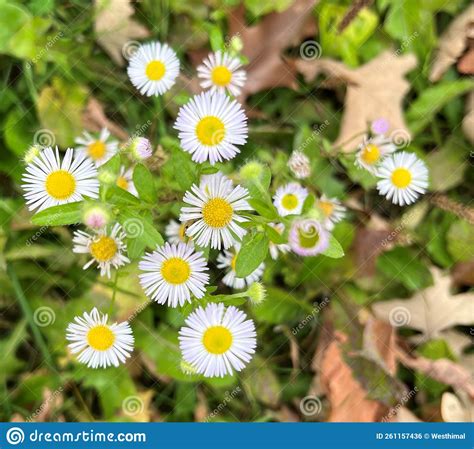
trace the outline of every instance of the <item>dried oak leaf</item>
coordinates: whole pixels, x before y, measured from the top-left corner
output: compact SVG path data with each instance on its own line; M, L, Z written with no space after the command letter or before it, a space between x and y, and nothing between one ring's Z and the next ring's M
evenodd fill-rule
M439 49L434 59L429 78L433 82L439 80L449 67L453 65L464 52L468 43L468 39L473 32L474 26L474 5L472 5L456 18L452 22L447 29L441 36L439 40Z
M374 303L372 308L376 316L387 321L400 321L403 325L420 331L426 339L439 338L442 330L450 328L456 325L470 325L474 323L474 293L451 294L450 287L452 282L449 275L443 275L439 269L433 267L431 270L434 281L433 285L417 293L410 299L398 299Z
M150 34L147 28L142 25L131 18L134 12L129 0L95 0L94 4L95 12L95 18L94 29L97 36L96 39L98 43L109 55L116 64L120 66L124 66L124 58L123 54L126 50L126 44L134 45L133 39L140 39L148 37Z
M229 15L229 35L234 36L239 36L243 43L243 54L250 60L246 67L247 75L247 80L241 94L240 99L243 103L246 97L259 91L276 87L287 87L292 88L296 87L295 70L292 63L283 59L282 54L283 50L292 45L296 45L308 35L308 31L314 34L314 30L310 30L305 26L318 0L295 0L293 4L286 10L280 13L272 13L266 16L256 25L248 27L245 24L245 10L242 5Z
M465 115L462 121L462 128L465 135L469 142L474 145L474 92L470 92L466 100L466 106L465 104L466 111Z
M405 74L413 69L417 65L416 57L411 54L399 56L394 53L386 51L359 68L351 69L339 62L324 58L311 61L299 60L295 62L297 70L302 74L307 82L313 81L318 74L323 73L336 80L348 84L340 131L334 146L339 146L346 152L354 151L363 140L369 123L383 116L390 124L390 131L408 138L410 135L404 119L402 105L404 96L410 88L410 84L404 78Z

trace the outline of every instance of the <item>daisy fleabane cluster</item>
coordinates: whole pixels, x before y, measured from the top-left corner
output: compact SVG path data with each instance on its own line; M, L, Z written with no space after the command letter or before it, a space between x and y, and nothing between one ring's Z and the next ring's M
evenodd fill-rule
M102 165L106 162L118 152L118 141L111 137L110 133L105 127L100 132L99 136L95 137L85 130L81 136L75 139L76 147L77 151L85 156L89 157L95 164L98 167Z
M188 221L192 222L186 230L186 235L193 239L194 243L202 247L210 246L215 249L228 248L241 241L247 231L241 225L249 219L243 213L253 210L248 202L249 196L248 190L238 185L234 186L230 179L219 172L202 178L199 186L193 185L190 191L186 191L183 202L187 205L181 208L180 221L183 223Z

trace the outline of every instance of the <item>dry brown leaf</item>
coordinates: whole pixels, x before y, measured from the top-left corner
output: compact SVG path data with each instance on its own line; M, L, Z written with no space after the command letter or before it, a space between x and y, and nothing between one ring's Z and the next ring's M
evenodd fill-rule
M94 0L95 14L95 20L94 29L97 36L97 41L109 55L115 63L120 66L124 66L124 59L123 54L126 49L126 44L131 42L134 39L140 39L148 37L150 33L145 27L131 18L134 13L134 9L131 5L129 0Z
M429 78L432 82L439 80L449 67L453 65L466 49L468 38L473 31L474 23L474 5L472 5L455 19L454 19L447 29L442 35L439 40L439 48L434 60L431 70Z
M411 54L399 56L394 53L387 51L357 69L350 69L341 63L326 59L316 59L312 61L296 60L296 67L304 76L307 82L314 80L315 76L320 73L324 73L343 82L348 84L345 100L345 106L339 135L334 145L339 146L346 152L354 151L363 140L365 132L372 121L381 117L385 118L390 124L389 132L394 132L409 139L410 134L403 117L402 105L404 97L411 85L404 78L405 74L413 69L417 65L416 57Z
M404 326L421 331L426 339L438 338L442 330L450 328L456 325L470 325L474 323L474 293L465 293L454 295L450 293L451 279L449 275L443 275L439 269L433 267L431 270L434 281L434 285L416 293L411 299L398 299L374 303L372 308L376 316L387 321L391 318L396 321L397 315L402 318Z
M376 361L379 366L381 366L389 373L393 376L396 374L397 363L396 352L396 333L392 327L387 323L370 317L365 325L363 337L363 345L364 351L372 360Z
M469 75L473 75L474 73L474 46L472 46L462 57L458 62L457 67L458 71L463 74Z
M470 260L472 261L463 262L456 264L453 268L451 273L453 281L456 285L474 286L474 260ZM473 135L474 138L474 132Z
M462 128L465 135L470 142L470 143L474 145L474 92L470 92L466 100L466 106L465 104L466 111L465 115L462 121Z
M312 12L318 0L296 0L288 9L281 13L273 13L266 16L256 25L248 27L245 24L245 11L242 5L229 16L229 35L234 36L239 36L243 43L243 54L250 60L246 67L247 79L240 98L243 103L246 97L259 91L276 87L287 87L294 88L296 85L295 70L291 62L283 60L282 53L285 48L299 43L308 34L308 29L305 25Z
M340 344L348 339L345 335L339 334L339 340L333 340L325 351L321 364L321 382L331 406L331 410L327 420L329 422L375 422L379 420L383 417L387 410L385 406L379 402L367 398L367 391L363 388L359 382L354 379L352 371L344 360Z
M197 404L194 411L194 421L197 422L206 422L209 416L209 410L207 401L206 397L203 392L199 389L197 391Z
M91 97L83 113L82 119L84 128L93 132L99 132L102 128L106 128L115 136L122 140L127 140L129 137L128 133L118 125L107 118L102 105L98 100L93 97Z

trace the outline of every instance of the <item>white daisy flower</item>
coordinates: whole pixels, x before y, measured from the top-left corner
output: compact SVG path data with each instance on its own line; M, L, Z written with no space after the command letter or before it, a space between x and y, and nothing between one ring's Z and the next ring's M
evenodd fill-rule
M390 157L384 159L377 173L377 177L380 179L377 184L377 188L380 194L384 196L395 204L402 205L408 205L416 201L419 196L425 193L428 187L428 180L429 172L424 162L419 159L412 153L402 151L397 153Z
M289 243L292 250L297 254L301 256L314 256L323 252L328 248L330 235L326 228L317 221L312 219L304 219L302 220L295 220L292 224L289 235Z
M116 180L116 185L121 188L138 197L138 193L133 182L133 173L134 167L127 169L123 166L121 166L119 173Z
M177 244L181 242L184 243L192 244L192 242L186 234L187 224L186 222L180 223L172 219L169 222L165 228L165 234L167 238L167 241L173 244Z
M269 244L269 251L271 256L273 260L277 260L279 252L284 253L282 254L287 253L291 249L289 245L289 244L284 243L280 244L273 243L275 242L270 241ZM283 235L285 228L285 226L281 223L269 223L269 227L270 226L277 232L281 235Z
M240 151L236 145L245 145L248 135L247 118L240 104L220 92L212 93L208 91L193 97L187 104L180 108L174 128L178 130L182 148L191 155L194 162L202 163L207 160L213 165L217 162L233 159Z
M328 198L324 193L316 203L317 207L320 209L324 216L323 224L328 230L332 230L335 224L341 221L345 217L346 209L342 204L337 198Z
M246 80L246 72L240 69L241 65L239 59L231 56L227 53L218 51L211 54L204 60L202 64L197 67L198 77L202 79L200 85L205 89L211 88L211 91L218 91L224 93L226 90L234 96L238 96L241 92L241 88L244 84Z
M273 198L273 203L277 210L280 216L295 215L299 215L302 211L303 205L308 193L307 189L302 187L297 183L290 183L286 185L278 188Z
M220 269L227 269L227 272L222 281L226 285L235 289L242 289L261 279L266 264L262 263L253 272L244 278L239 278L236 276L235 267L236 260L240 249L240 244L236 244L232 250L225 250L224 253L220 253L217 258L217 267Z
M84 311L83 316L75 316L74 321L68 325L66 339L71 342L68 346L73 354L78 354L78 361L86 365L91 368L106 368L112 365L118 367L121 363L125 363L126 359L130 357L134 344L134 338L129 323L127 322L108 324L108 316L99 312L95 307L90 314Z
M97 138L92 136L89 132L85 131L83 132L82 136L75 139L76 146L78 152L92 159L97 167L102 165L115 155L118 151L118 141L111 137L110 132L104 127Z
M86 269L95 262L100 270L100 275L110 277L112 267L117 268L131 262L125 255L126 245L124 242L126 235L119 223L116 223L109 234L106 229L100 230L92 235L80 230L74 231L73 244L74 242L73 252L80 254L88 254L93 258L82 267Z
M144 95L149 96L155 96L162 95L174 85L176 79L179 74L179 61L175 52L167 44L163 44L159 42L150 42L140 46L130 59L127 72L132 84Z
M294 150L291 155L288 161L288 165L290 169L294 176L298 179L304 179L310 176L311 172L311 167L309 158L302 152L297 150Z
M189 205L181 209L180 222L194 221L185 232L198 246L205 247L210 244L211 248L226 249L240 241L247 231L240 225L249 220L240 213L244 211L253 210L248 203L249 195L248 190L238 185L234 187L231 181L222 174L218 173L211 176L207 176L200 186L194 185L185 194L183 202Z
M146 272L139 275L141 285L147 296L161 304L167 304L171 307L183 306L186 302L191 302L191 294L198 299L202 298L205 293L205 287L209 281L209 276L206 272L208 268L202 252L195 252L193 246L184 243L172 244L166 242L164 246L159 247L154 252L145 254L139 265L140 270Z
M42 210L54 206L80 201L85 197L98 198L99 188L99 182L97 178L97 170L91 160L81 155L74 155L74 149L67 149L62 162L60 157L58 147L54 152L51 147L47 147L26 166L26 172L22 178L23 183L22 187L25 192L25 197L29 210Z
M195 368L197 372L205 377L222 377L233 374L233 370L240 371L249 363L255 351L256 345L256 334L254 322L243 312L233 306L225 308L224 304L209 303L204 310L201 306L189 315L185 321L185 325L179 330L179 339L181 352L184 360Z
M373 174L375 174L378 166L385 156L395 151L397 147L390 140L382 135L378 135L369 139L364 139L364 142L360 145L357 153L355 162L358 166L367 170Z

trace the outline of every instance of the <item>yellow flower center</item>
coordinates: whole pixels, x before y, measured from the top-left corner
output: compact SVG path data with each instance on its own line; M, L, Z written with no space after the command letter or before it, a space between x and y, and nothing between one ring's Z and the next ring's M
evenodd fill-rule
M182 223L179 228L178 235L179 239L184 242L186 241L186 223Z
M368 144L363 150L361 154L361 157L364 162L370 165L372 165L376 163L380 158L381 153L380 152L379 147L373 144Z
M116 185L121 188L127 190L128 188L128 180L123 176L119 176L116 182Z
M225 137L226 132L224 124L218 117L212 116L206 116L200 120L196 127L196 134L198 139L203 145L212 146L219 144Z
M224 353L229 350L232 344L233 338L231 332L226 328L222 326L212 326L207 329L204 334L202 339L204 346L209 353L218 355Z
M94 142L93 142L88 145L88 155L94 160L98 160L103 158L105 154L106 150L106 146L104 142L103 142L99 140Z
M217 85L223 87L227 86L230 82L232 77L232 73L227 67L223 66L217 66L212 70L211 79L212 77L212 82Z
M207 202L204 206L202 211L203 217L204 222L209 226L213 228L222 228L227 225L231 221L233 213L232 207L229 202L222 198L213 198Z
M76 181L74 177L70 173L63 169L52 172L47 176L45 186L47 193L52 197L57 200L63 200L67 199L74 194L76 187Z
M166 72L166 68L162 61L154 60L147 64L146 71L146 75L150 81L158 81L163 78Z
M328 217L332 214L334 210L334 204L328 201L319 201L319 206L325 216Z
M106 262L110 260L114 257L117 252L118 248L116 243L114 239L110 237L106 236L101 236L97 241L93 242L90 246L90 251L95 260L102 262Z
M89 330L87 334L87 339L89 346L95 350L100 351L105 351L112 347L114 343L115 339L115 335L108 326L104 325L97 325Z
M398 188L405 188L411 183L412 175L407 169L403 168L398 168L393 171L391 178L393 184Z
M282 205L285 209L290 210L292 210L296 208L298 204L298 197L292 193L288 193L283 196L282 201Z
M235 272L236 266L237 255L238 254L234 255L231 261L231 266L232 270L234 270Z
M298 232L299 243L302 248L313 248L317 243L319 239L319 235L315 227L311 227L307 230L299 229Z
M173 257L163 262L161 269L161 273L165 281L171 284L182 284L187 281L190 275L191 271L189 263L182 259L177 257Z

